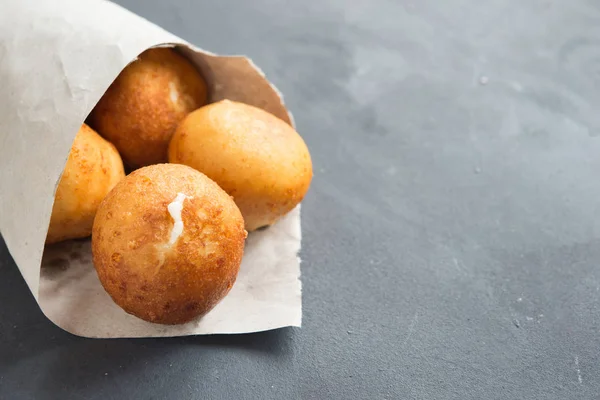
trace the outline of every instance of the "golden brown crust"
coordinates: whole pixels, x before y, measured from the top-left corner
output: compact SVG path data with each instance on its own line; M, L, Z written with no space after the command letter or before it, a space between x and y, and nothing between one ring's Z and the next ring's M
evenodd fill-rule
M113 300L127 312L150 322L169 324L184 323L211 310L229 291L235 282L242 258L246 233L240 212L230 197L212 181L202 174L186 166L171 164L160 164L139 169L125 178L103 201L95 219L92 240L93 261L102 284ZM184 227L179 239L172 245L168 245L174 222L167 208L180 192L189 197L184 200L181 215Z
M170 48L157 48L144 51L138 59L126 67L108 89L90 115L90 123L102 135L115 144L126 164L133 168L167 161L167 150L169 141L179 122L190 112L205 104L207 100L207 85L198 72L189 61Z
M94 217L101 201L112 188L125 176L123 163L115 147L104 139L88 126L83 124L75 138L64 170L57 188L46 242L48 244L70 239L86 237L91 235Z
M192 112L180 123L172 139L169 149L169 161L190 166L205 174L216 182L228 193L233 196L244 217L246 229L250 231L273 223L300 203L308 190L313 176L310 154L303 140L293 128L283 121L261 109L233 101L223 100Z

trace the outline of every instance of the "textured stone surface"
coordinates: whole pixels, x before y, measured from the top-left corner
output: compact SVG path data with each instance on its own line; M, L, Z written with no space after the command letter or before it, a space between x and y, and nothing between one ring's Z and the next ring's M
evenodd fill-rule
M324 1L221 0L212 2L119 0L121 4L193 43L218 53L249 54L283 93L311 150L315 168L315 180L303 208L303 247L304 327L243 336L222 336L151 340L87 340L73 337L50 324L38 309L4 245L0 250L0 399L210 398L303 399L578 399L595 398L600 391L600 216L600 136L600 7L595 0L554 1L478 0Z

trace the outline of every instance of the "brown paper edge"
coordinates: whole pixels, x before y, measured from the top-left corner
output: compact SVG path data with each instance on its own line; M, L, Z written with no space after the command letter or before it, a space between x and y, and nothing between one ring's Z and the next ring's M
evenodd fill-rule
M199 48L182 40L182 42L168 42L156 44L145 49L141 53L149 48L166 47L173 48L184 56L194 64L206 81L208 88L208 104L226 99L245 103L265 110L281 119L295 128L295 122L292 114L285 105L283 94L267 78L264 72L248 57L239 55L219 55ZM39 294L40 284L36 293L34 294L41 311L49 321L59 328L75 336L91 339L108 339L100 337L86 336L58 324L43 308ZM163 336L156 337L206 336L211 334L192 334L183 335ZM53 196L55 196L62 172L55 181ZM40 262L39 271L41 276L45 245ZM45 231L47 232L50 220L50 211L47 218ZM302 288L301 274L298 278L299 289L301 294ZM271 328L262 330L254 330L246 333L253 333L276 329ZM142 337L112 337L111 339L140 338ZM139 54L123 67L123 69L138 58ZM111 83L117 78L117 74L102 93L106 91ZM301 264L300 255L296 254L297 262ZM78 126L82 124L87 119L86 115ZM301 327L302 320L298 324L292 326ZM65 164L69 154L63 158ZM74 140L77 131L72 134ZM302 235L300 226L300 238L301 242ZM302 319L302 308L299 316ZM298 205L299 212L302 205ZM229 334L227 333L213 333L217 334ZM233 334L245 334L243 333L229 333Z

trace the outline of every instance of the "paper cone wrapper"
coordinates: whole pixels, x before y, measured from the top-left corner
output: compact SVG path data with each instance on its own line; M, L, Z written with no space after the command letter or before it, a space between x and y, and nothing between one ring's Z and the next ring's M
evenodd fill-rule
M146 49L157 46L174 46L196 65L208 82L211 103L226 98L260 107L289 122L291 118L278 92L248 58L219 56L200 49L115 4L101 0L23 1L0 0L0 230L9 250L42 311L56 325L76 335L99 338L176 336L223 333L246 333L288 326L301 326L301 290L298 253L301 239L299 207L269 228L249 235L237 281L228 295L207 315L184 325L170 326L148 323L126 313L114 303L101 286L91 260L90 240L69 241L45 248L44 243L49 224L55 191L75 136L87 116L122 69Z

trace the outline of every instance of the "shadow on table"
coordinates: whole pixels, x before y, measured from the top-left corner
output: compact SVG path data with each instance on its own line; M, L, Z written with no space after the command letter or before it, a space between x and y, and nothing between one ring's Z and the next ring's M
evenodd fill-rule
M23 373L19 368L27 369L32 365L43 370L44 377L38 386L48 390L60 389L56 385L65 385L86 388L96 380L112 374L130 370L141 371L148 365L165 364L167 368L186 359L193 363L195 369L212 368L223 353L249 354L253 357L265 357L275 361L283 361L292 357L295 329L291 328L241 335L218 335L144 339L89 339L77 337L58 328L44 316L34 299L6 247L4 240L0 238L0 376L10 379Z

